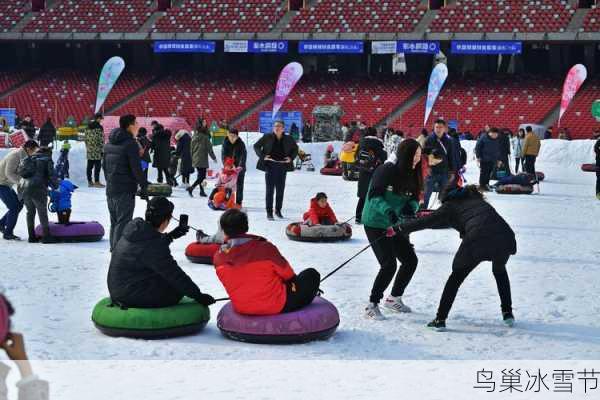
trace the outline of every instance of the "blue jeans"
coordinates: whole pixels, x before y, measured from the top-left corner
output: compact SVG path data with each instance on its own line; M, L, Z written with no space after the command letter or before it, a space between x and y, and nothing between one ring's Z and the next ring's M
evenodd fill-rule
M430 198L434 191L441 192L443 188L447 185L449 178L447 173L433 173L427 177L426 182L425 194L424 203L425 207L428 207Z
M8 210L5 214L0 220L0 226L4 231L4 235L12 235L13 231L18 219L18 216L23 207L23 202L19 200L17 195L15 191L11 188L7 186L0 185L0 199L6 206Z

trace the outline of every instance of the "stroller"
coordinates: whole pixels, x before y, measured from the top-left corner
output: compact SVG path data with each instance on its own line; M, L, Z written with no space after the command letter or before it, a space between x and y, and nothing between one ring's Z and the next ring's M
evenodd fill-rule
M315 167L313 163L312 164L312 159L311 154L309 154L300 149L298 151L298 155L296 159L295 167L298 171L302 169L302 167L306 167L306 170L310 172L314 172L315 171Z

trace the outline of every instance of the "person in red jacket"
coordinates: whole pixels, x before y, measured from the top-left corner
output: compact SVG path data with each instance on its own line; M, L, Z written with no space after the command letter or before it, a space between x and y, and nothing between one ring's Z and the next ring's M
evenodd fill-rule
M320 275L315 269L309 268L296 275L291 266L274 245L262 237L247 234L248 230L248 219L245 213L237 209L229 209L220 217L220 224L225 236L226 242L216 254L213 259L217 275L230 297L234 310L240 314L253 315L270 315L294 311L309 305L319 292Z
M337 223L338 221L334 212L328 203L328 199L326 193L320 192L316 194L315 198L311 199L310 208L303 216L304 223L311 225L332 225Z

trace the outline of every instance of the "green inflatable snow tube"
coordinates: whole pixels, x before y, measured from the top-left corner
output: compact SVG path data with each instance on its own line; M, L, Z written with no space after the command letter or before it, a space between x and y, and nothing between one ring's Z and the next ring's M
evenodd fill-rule
M209 308L189 298L183 298L180 303L172 307L158 308L124 308L114 304L110 298L103 298L94 308L92 315L92 320L97 328L103 333L109 336L149 339L160 339L194 334L201 331L206 325L210 318Z

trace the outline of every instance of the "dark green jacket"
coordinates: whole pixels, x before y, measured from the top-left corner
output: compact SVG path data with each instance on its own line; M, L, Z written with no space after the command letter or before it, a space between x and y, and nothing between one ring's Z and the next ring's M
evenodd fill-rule
M372 228L385 229L393 225L392 219L392 215L396 216L401 223L402 217L408 209L414 214L418 210L419 206L413 195L407 194L394 193L392 184L397 175L397 165L388 162L378 167L375 171L369 187L369 189L362 215L362 222L364 226Z

